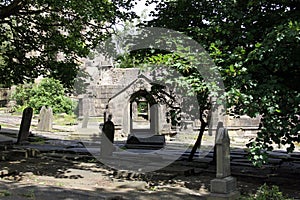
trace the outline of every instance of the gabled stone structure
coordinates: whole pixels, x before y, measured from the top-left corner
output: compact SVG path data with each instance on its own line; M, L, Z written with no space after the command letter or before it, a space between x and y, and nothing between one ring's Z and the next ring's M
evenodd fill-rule
M151 80L141 73L140 75L127 86L110 98L108 105L108 112L113 115L114 122L117 127L119 126L126 135L147 136L155 135L160 134L164 131L163 128L168 126L165 116L165 105L160 105L151 94L151 89L152 85ZM140 120L133 117L134 113L133 105L141 103L142 102L147 107L146 112L144 115L145 120ZM147 123L148 121L148 126L142 123ZM143 99L143 102L138 100ZM141 121L139 125L138 121Z

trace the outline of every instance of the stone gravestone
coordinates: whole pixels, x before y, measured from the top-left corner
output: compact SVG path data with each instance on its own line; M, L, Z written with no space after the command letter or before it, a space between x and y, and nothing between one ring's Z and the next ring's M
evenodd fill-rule
M45 117L47 110L45 106L42 106L41 111L40 109L39 117L38 121L37 130L41 130L42 132L43 128L43 127L45 123L44 120L45 122Z
M44 106L43 106L40 111L38 124L37 126L37 130L42 131L50 131L52 130L53 118L53 112L51 107L48 108L48 109Z
M26 107L23 112L22 119L18 136L17 144L19 144L25 141L27 141L28 137L30 133L30 131L29 133L32 117L33 113L33 109L30 107Z
M112 119L112 115L110 115L109 114L108 119L103 125L101 139L101 153L100 153L102 157L109 156L111 156L114 149L113 142L114 142L114 138L115 128L114 123L110 120Z
M225 128L219 128L218 132L216 136L216 160L217 164L216 169L216 178L212 180L211 181L211 193L208 198L210 200L219 200L228 199L226 200L238 199L240 195L236 187L236 180L235 178L231 176L230 163L230 141L227 129Z
M46 113L45 126L44 130L46 131L50 131L52 130L53 118L53 112L51 107L49 107Z
M217 136L220 128L224 128L223 123L224 122L218 122L216 130L215 141L214 149L213 154L213 164L216 164L216 159L217 155L216 157L217 152L216 154L217 150L216 148L217 142Z

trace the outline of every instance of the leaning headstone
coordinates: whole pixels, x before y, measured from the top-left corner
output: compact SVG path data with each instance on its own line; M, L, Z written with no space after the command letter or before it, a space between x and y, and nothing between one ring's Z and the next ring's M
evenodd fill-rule
M25 141L27 141L28 137L30 133L30 131L29 133L32 117L33 113L33 109L30 107L26 107L23 112L22 119L18 136L17 144L19 144Z
M225 128L219 128L218 132L216 136L216 160L217 164L216 171L216 178L212 180L211 181L211 193L208 198L210 200L222 200L224 199L229 200L238 199L240 195L240 194L237 190L236 184L236 180L235 178L231 176L230 163L230 141L227 129Z
M114 149L113 142L114 144L114 139L115 127L113 122L111 121L112 117L110 114L108 117L108 119L103 125L101 139L101 156L111 156Z

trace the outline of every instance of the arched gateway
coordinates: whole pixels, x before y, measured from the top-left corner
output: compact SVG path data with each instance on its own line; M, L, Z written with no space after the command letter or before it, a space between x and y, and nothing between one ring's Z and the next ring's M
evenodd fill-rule
M166 123L165 115L163 114L165 110L164 105L159 105L155 99L151 94L151 89L152 85L150 80L144 75L139 75L138 78L122 90L112 97L110 99L108 105L108 112L113 115L113 120L117 129L121 130L122 133L126 135L133 135L139 137L148 137L154 135L161 134L162 130Z

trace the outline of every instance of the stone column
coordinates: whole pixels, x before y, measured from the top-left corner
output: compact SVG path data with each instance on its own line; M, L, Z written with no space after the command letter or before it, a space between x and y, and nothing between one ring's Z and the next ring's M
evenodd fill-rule
M137 120L138 116L138 112L137 103L138 102L134 101L131 103L131 108L132 120Z
M155 104L150 107L150 125L151 133L155 134L153 135L159 134L159 124L160 122L158 110L159 110L159 105L157 104Z
M236 184L236 180L235 178L231 176L230 163L230 141L227 129L225 128L219 128L216 137L216 177L215 179L211 180L211 193L208 198L208 200L231 200L238 199L240 195L241 194L237 191Z

